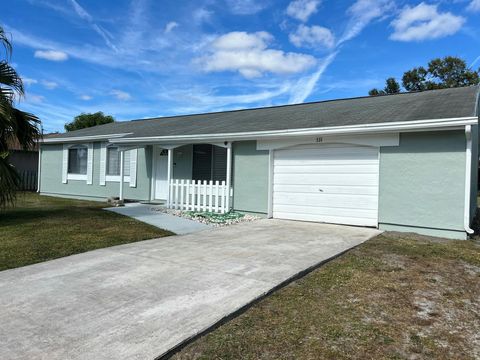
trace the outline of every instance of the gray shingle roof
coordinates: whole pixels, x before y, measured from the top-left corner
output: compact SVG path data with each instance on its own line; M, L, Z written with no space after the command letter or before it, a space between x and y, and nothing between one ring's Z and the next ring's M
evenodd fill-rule
M213 134L312 128L394 122L478 116L476 106L479 86L447 89L373 97L365 97L344 99L262 108L191 115L166 117L118 122L75 131L58 135L62 137L91 136L125 133L133 133L127 137L139 137Z

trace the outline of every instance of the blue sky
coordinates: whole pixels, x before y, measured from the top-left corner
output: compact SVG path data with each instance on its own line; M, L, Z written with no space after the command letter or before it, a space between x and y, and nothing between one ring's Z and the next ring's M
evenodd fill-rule
M431 58L449 55L460 56L476 69L480 66L480 0L395 1L389 0L296 0L290 1L268 0L175 0L12 0L0 12L0 24L11 34L14 46L12 62L26 83L26 97L17 106L40 116L45 132L63 131L63 125L81 112L103 111L121 120L284 104L364 95L373 87L383 87L384 79L390 76L400 78L403 72L412 67L426 64Z

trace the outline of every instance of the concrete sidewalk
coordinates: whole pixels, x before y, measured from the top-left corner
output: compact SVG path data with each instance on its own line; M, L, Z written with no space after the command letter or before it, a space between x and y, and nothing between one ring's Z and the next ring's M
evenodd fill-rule
M209 327L299 273L377 235L379 231L373 229L265 219L181 236L173 236L102 249L15 269L0 272L0 353L3 360L24 359L69 360L88 359L152 359Z
M135 203L129 203L122 207L118 207L104 208L106 210L118 213L123 215L128 216L157 227L163 229L170 231L176 234L181 235L195 232L212 228L211 226L188 219L168 214L154 210L163 206L158 205Z

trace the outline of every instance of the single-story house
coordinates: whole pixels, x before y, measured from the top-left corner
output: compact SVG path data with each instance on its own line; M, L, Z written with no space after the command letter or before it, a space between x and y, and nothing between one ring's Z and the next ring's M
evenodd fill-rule
M478 129L478 86L373 97L365 97L261 108L118 122L51 136L43 141L40 151L39 193L47 195L102 200L112 196L140 201L161 202L172 208L218 211L238 210L275 218L377 227L386 230L406 231L465 240L472 231L470 226L477 207Z

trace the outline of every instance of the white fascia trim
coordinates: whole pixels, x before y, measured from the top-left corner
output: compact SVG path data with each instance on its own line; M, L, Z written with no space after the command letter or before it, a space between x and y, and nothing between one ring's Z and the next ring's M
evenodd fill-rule
M470 228L470 214L471 182L472 158L472 140L471 125L465 126L466 144L465 179L465 189L464 212L464 227L465 231L469 234L473 234L474 230Z
M219 140L243 140L265 138L271 138L287 136L319 135L336 134L368 133L373 132L379 132L404 131L424 129L437 129L457 127L461 127L478 123L478 117L464 117L460 118L437 119L386 123L355 125L315 128L291 129L284 130L231 133L192 135L164 136L141 137L122 139L109 139L110 142L122 144L137 143L172 142L194 140L198 141Z
M117 138L133 134L131 133L121 133L119 134L96 135L88 136L71 137L61 138L46 138L42 140L41 141L41 142L46 143L70 143L90 141L99 140L103 140Z

